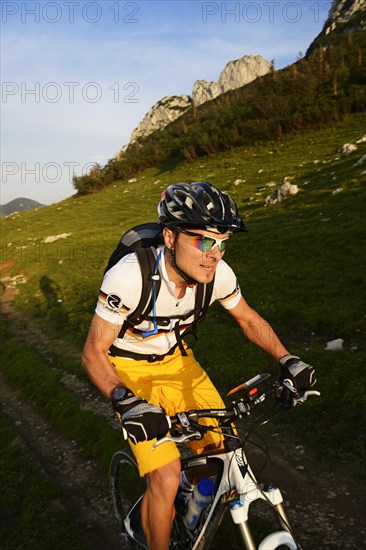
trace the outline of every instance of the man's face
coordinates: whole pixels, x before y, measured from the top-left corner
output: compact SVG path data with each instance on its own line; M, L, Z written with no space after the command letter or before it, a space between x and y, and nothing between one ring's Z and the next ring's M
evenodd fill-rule
M232 235L229 233L221 234L208 231L204 229L185 229L180 231L178 237L174 240L175 259L179 268L192 278L201 283L208 283L213 279L218 263L222 258L224 254L223 248L228 241L226 240Z

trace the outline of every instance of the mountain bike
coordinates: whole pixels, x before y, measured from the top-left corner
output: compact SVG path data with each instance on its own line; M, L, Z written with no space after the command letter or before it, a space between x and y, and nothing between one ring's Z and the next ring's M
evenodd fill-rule
M281 382L269 383L270 374L260 374L230 391L227 396L242 392L243 396L224 409L206 409L185 411L170 417L172 425L170 434L157 441L154 447L170 441L180 444L190 440L201 439L204 433L210 430L220 432L224 440L224 450L181 458L181 467L188 477L198 479L208 476L214 483L213 499L202 512L197 523L193 529L187 528L184 521L185 505L179 490L175 502L176 513L171 534L170 550L201 550L209 548L213 541L218 528L225 514L229 509L233 523L238 527L243 548L247 550L273 550L277 549L300 550L301 548L293 533L283 505L283 498L279 489L271 484L264 487L259 485L249 464L244 448L250 434L238 435L236 423L251 414L253 410L263 403L269 395L274 395L277 403L284 408L301 404L310 396L319 396L320 392L313 390L307 391L300 395L288 379ZM140 509L146 483L139 475L136 463L130 451L120 450L112 458L110 468L110 485L114 508L122 541L122 549L148 549L141 527ZM278 527L259 542L255 542L249 523L249 509L252 503L261 499L273 509L278 522ZM218 426L202 426L198 421L202 417L217 419ZM260 423L264 425L268 420L260 419Z

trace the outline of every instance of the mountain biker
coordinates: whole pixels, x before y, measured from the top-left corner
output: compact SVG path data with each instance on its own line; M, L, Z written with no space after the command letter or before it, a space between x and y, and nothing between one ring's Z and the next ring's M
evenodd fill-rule
M197 408L220 408L224 405L218 392L185 343L177 346L177 340L185 331L190 322L189 317L179 329L179 335L174 328L176 316L194 309L197 283L208 283L214 279L211 303L217 299L237 322L246 337L271 355L280 365L281 377L290 378L298 389L306 389L315 383L315 369L289 353L270 326L244 299L233 271L223 259L226 244L235 232L246 231L236 205L229 195L220 191L207 182L171 184L162 195L158 208L159 221L164 227L164 246L158 250L158 265L162 280L161 287L154 305L154 318L128 330L121 339L118 335L128 312L135 308L141 294L141 271L134 252L126 256L107 272L103 280L98 302L83 352L82 363L91 380L107 398L111 399L114 409L119 413L123 427L127 432L142 476L146 476L147 486L141 508L143 530L150 550L168 550L171 527L174 517L174 502L180 479L179 450L170 442L151 451L155 438L164 436L169 430L167 415L173 415L178 411ZM189 443L193 452L197 453L222 446L220 435L210 432L201 440Z

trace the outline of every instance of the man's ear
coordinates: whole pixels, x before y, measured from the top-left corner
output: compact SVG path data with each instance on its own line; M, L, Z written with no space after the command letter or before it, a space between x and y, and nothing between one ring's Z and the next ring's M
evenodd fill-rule
M168 249L174 249L175 239L176 238L175 231L172 230L166 227L164 227L163 232L164 242Z

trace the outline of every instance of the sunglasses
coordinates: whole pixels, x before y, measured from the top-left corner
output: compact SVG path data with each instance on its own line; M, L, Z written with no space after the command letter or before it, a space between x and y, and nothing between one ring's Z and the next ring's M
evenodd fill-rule
M178 231L192 238L192 245L196 248L202 252L206 253L210 251L217 246L218 246L220 253L224 252L226 247L226 242L231 237L227 237L223 239L217 239L210 237L212 236L203 235L192 232L182 229Z

